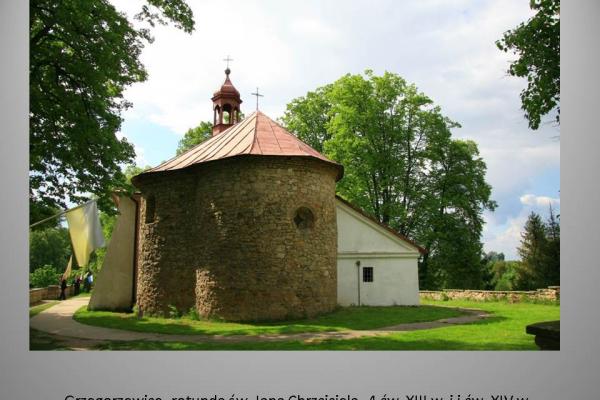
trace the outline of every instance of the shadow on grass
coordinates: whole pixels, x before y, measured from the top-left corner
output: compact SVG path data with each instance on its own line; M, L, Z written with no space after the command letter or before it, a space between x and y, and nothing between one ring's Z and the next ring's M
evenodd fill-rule
M95 349L104 350L148 350L152 351L165 350L195 351L202 350L318 350L335 350L344 351L377 350L385 351L394 350L435 350L439 351L462 350L474 351L479 350L509 350L514 351L533 350L537 349L532 339L508 343L489 336L486 340L476 342L469 340L446 339L441 337L429 338L410 337L404 332L384 336L339 340L327 340L311 343L298 341L270 342L205 343L159 342L149 341L127 342L110 342L99 345ZM493 321L489 321L484 324L496 323Z
M274 322L247 322L237 323L211 320L173 319L146 317L139 319L134 314L129 314L109 312L78 310L74 317L76 321L85 324L123 330L169 334L198 335L220 335L224 336L237 335L282 334L315 332L376 329L400 324L433 321L465 315L460 311L452 308L431 306L422 306L416 307L399 306L395 307L352 307L342 308L328 314L309 319Z
M61 341L55 339L52 335L30 328L29 331L29 350L67 350L69 349L63 345Z

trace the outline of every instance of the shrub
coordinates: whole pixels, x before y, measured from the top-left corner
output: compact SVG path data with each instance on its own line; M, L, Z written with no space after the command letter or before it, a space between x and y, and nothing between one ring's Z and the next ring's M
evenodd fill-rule
M59 284L62 273L58 272L53 266L49 265L44 265L44 266L35 270L34 272L30 273L30 287L38 288L41 287L46 287L50 285L55 285Z
M191 307L187 314L184 316L189 319L198 321L201 319L196 307Z
M176 319L181 317L181 315L179 311L176 306L172 305L168 305L168 318L172 319Z

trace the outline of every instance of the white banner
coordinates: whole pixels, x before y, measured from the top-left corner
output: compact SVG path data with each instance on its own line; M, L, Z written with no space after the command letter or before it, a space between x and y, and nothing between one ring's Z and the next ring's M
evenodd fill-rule
M103 247L105 243L102 231L96 201L91 201L86 204L69 211L65 214L68 224L72 243L76 259L79 266L84 266L88 264L90 255L96 248Z

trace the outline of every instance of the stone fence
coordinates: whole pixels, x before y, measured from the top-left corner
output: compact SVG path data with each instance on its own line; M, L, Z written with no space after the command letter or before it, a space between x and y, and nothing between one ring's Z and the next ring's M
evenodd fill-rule
M551 287L529 291L502 291L480 290L447 289L440 291L420 291L420 299L445 300L470 300L479 301L502 300L510 302L535 301L560 302L560 286L549 286Z
M33 288L29 290L29 302L31 306L42 301L43 300L57 300L60 295L60 287L57 285L51 285L44 288ZM73 285L68 285L65 291L67 297L71 297L74 293L74 289Z

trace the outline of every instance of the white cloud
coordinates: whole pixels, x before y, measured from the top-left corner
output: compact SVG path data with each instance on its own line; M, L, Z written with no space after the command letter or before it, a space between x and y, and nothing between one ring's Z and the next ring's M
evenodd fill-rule
M537 196L533 194L526 194L520 197L520 202L524 205L543 207L555 206L560 204L560 198L553 198L545 196Z
M520 245L521 237L521 233L527 219L527 213L521 212L518 216L509 218L507 222L501 225L497 225L493 217L486 215L486 227L484 233L484 250L488 252L491 251L501 252L505 254L506 259L510 260L514 260L518 259L517 249Z
M326 42L329 44L339 44L342 39L340 32L325 23L325 22L315 18L298 18L291 23L291 31L295 34L310 40L317 40Z
M558 143L548 141L535 144L527 135L533 135L529 132L523 132L521 137L512 135L503 131L496 131L501 135L506 134L505 138L497 137L494 132L479 142L480 150L482 156L486 162L488 169L487 176L488 182L492 185L495 194L515 193L523 190L532 184L532 180L539 172L552 167L558 167L560 163L560 148Z

